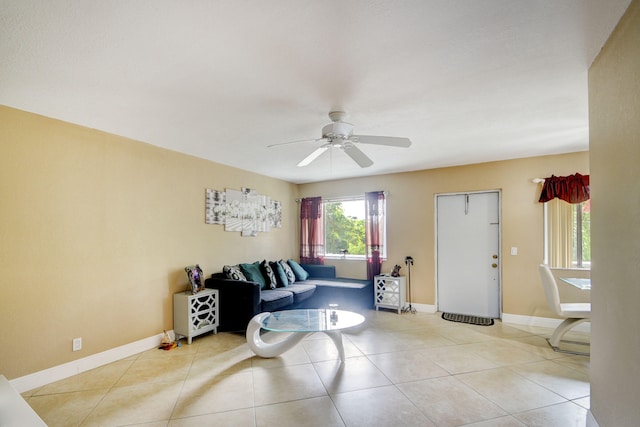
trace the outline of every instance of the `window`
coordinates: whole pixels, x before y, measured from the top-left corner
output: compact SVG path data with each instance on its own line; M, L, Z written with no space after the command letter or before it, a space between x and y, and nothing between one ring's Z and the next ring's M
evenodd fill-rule
M545 215L545 263L556 268L582 268L589 269L591 265L590 248L590 200L572 205L559 199L554 199L544 204Z
M325 228L325 255L330 257L333 256L365 256L365 221L364 216L365 212L364 199L361 199L355 199L339 201L329 200L323 201Z
M364 196L359 196L345 199L323 199L323 210L325 241L325 257L364 258L366 253L365 244L365 201ZM386 252L380 255L386 258Z

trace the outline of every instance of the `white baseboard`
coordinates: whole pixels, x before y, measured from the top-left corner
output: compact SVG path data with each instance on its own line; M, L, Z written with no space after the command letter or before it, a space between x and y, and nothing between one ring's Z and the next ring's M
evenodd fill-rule
M436 313L436 309L435 305L424 304L412 303L411 306L418 312L430 313L431 314ZM410 305L406 304L405 307L409 306Z
M586 427L599 427L599 425L593 416L592 412L589 409L587 412L586 425Z
M59 380L114 362L151 349L156 348L160 345L164 333L146 338L73 361L14 379L8 382L20 393L34 389ZM169 331L170 336L173 337L173 331Z
M523 325L542 327L551 328L555 329L563 320L562 319L527 316L514 314L502 313L502 322ZM591 324L587 321L576 326L573 330L581 332L589 333Z

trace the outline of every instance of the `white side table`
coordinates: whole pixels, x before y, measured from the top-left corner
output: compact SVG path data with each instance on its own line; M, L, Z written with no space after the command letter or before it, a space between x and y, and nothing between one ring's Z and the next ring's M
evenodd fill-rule
M378 275L374 277L375 306L377 311L380 307L393 309L400 313L406 302L406 281L404 276L395 277Z
M217 328L219 324L218 309L219 300L218 295L218 290L214 289L206 289L192 295L189 291L174 294L174 331L177 340L178 336L187 338L188 344L192 344L192 337L211 331L217 332Z

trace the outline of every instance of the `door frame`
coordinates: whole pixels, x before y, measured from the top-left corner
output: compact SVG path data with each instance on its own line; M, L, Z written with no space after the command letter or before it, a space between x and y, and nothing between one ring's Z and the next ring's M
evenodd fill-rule
M502 319L503 311L503 291L502 268L503 261L502 246L502 194L501 189L490 189L486 190L466 191L438 193L434 193L434 280L434 292L435 310L439 313L438 288L439 285L438 280L438 196L466 195L486 193L497 193L498 197L498 256L499 262L498 266L499 296L499 318Z

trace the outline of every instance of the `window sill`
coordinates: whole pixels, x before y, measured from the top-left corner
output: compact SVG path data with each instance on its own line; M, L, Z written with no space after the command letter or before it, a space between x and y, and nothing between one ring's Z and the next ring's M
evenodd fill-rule
M364 261L366 260L365 256L361 255L349 255L345 256L337 255L326 255L325 254L324 259L329 260L336 260L357 261ZM386 257L382 257L380 258L382 261L386 261L387 259Z

